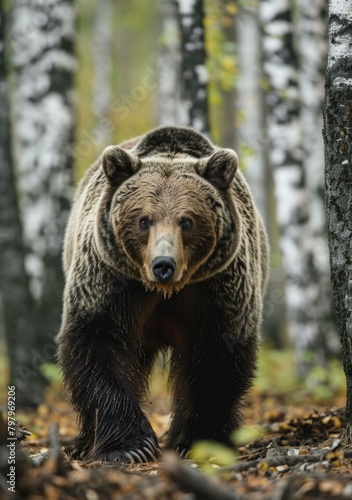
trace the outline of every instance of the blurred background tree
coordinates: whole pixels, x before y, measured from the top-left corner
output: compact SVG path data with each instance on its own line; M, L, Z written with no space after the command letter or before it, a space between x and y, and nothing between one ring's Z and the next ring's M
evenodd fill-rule
M25 266L26 253L22 237L22 226L18 196L15 179L15 174L12 150L12 137L10 117L9 89L7 80L8 74L8 67L6 63L4 48L6 24L8 17L4 7L4 2L1 0L0 5L0 155L1 172L0 185L0 268L1 317L7 343L10 373L10 378L17 387L20 400L27 405L35 404L41 401L44 378L39 371L34 371L31 383L31 392L26 386L26 380L23 376L23 368L29 370L30 366L28 356L36 341L35 315L33 314L34 302L30 292L28 275Z
M16 0L11 4L2 7L3 19L9 20L4 26L4 50L8 58L2 64L4 83L11 82L10 102L12 106L7 118L12 120L7 133L13 135L7 146L16 166L12 168L13 190L20 215L14 220L17 228L16 250L22 254L18 264L23 271L22 288L17 297L17 324L12 323L9 315L4 314L4 325L11 362L11 381L18 389L17 399L19 404L36 405L41 401L46 382L40 371L41 364L55 360L55 348L53 342L60 321L63 280L61 265L61 254L62 240L73 191L73 172L72 155L74 124L73 90L76 61L74 54L75 20L75 1L59 0L44 4L39 0ZM3 220L5 233L12 230L11 220ZM2 296L6 297L10 285L4 278ZM28 302L32 303L30 319L27 314ZM1 105L6 107L6 99Z
M322 102L327 48L327 17L325 1L281 0L156 0L151 2L110 0L13 0L3 0L1 14L1 35L3 40L0 65L2 101L0 118L1 182L0 248L1 252L1 311L0 330L7 343L10 379L23 389L20 400L25 404L37 404L41 399L44 385L43 365L54 358L55 347L53 339L59 328L63 281L60 260L61 246L73 185L106 145L137 136L160 124L191 125L208 134L218 145L235 148L239 152L240 162L267 227L271 245L271 279L264 307L263 338L272 349L293 348L297 374L316 384L316 368L327 367L328 359L338 356L339 344L332 312L323 192Z

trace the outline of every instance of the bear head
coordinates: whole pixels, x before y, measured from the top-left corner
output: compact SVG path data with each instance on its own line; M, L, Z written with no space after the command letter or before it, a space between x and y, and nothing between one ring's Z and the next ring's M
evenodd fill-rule
M168 296L190 283L204 279L220 271L234 258L239 241L240 223L233 197L233 182L237 171L238 159L234 150L215 148L209 140L192 129L177 127L162 127L146 135L130 151L118 146L111 146L105 149L101 159L106 185L101 205L101 213L105 221L99 224L100 233L105 232L110 228L108 259L119 272L132 278L140 279L148 289L155 289Z

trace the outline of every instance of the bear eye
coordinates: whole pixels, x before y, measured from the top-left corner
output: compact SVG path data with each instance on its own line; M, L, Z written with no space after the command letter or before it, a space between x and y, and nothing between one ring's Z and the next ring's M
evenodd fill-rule
M139 222L140 228L144 230L148 230L150 227L151 223L149 218L147 217L142 217Z
M188 230L192 229L193 225L193 222L191 218L187 217L183 217L181 220L180 224L183 230Z

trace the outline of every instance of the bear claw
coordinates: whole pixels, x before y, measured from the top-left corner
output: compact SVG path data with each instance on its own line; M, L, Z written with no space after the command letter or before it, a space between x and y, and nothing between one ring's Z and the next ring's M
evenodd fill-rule
M135 460L132 461L134 462L143 463L143 461L138 453L141 451L139 450L137 451L130 451L129 454L133 456ZM146 462L148 461L146 460L145 460Z
M148 449L150 453L154 454L155 450L159 450L160 452L158 445L155 445L152 441L151 439L147 438L144 441L144 446Z
M146 463L152 461L149 459L151 459L156 462L157 460L156 455L160 455L160 449L155 447L154 451L149 448L147 443L141 449L130 450L129 452L123 452L123 455L128 457L131 463Z
M175 450L181 459L186 459L187 456L190 450L187 449L180 446L176 446Z
M116 445L116 449L110 449L110 451L102 452L98 454L94 454L94 452L87 452L87 450L74 450L78 455L78 459L84 459L83 454L87 457L89 462L93 461L112 462L138 463L157 462L157 457L161 456L161 451L157 442L154 443L151 438L139 439L139 442L121 443L121 445ZM120 448L126 448L124 450Z
M130 453L126 452L125 453L125 454L129 459L131 463L134 463L134 461L133 457Z
M143 448L152 459L152 460L156 462L157 460L154 453L147 447L145 445Z

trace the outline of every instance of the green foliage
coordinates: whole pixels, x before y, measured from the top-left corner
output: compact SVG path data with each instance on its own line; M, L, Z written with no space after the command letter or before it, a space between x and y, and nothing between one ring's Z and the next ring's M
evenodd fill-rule
M237 0L237 5L240 7L244 7L248 8L257 9L259 8L259 1L261 0Z
M240 165L241 170L245 172L247 167L247 163L251 158L256 156L256 152L255 151L250 145L246 144L241 144L238 152L240 160L241 158Z
M235 445L239 447L244 446L250 442L263 436L266 432L262 427L258 426L252 426L248 427L243 427L234 432L232 438Z
M263 345L260 354L257 375L255 381L256 388L261 392L269 392L273 389L278 392L282 391L284 392L298 387L298 380L295 374L294 356L292 350L279 351L268 348L268 346Z
M321 402L325 402L330 400L337 394L345 392L345 376L343 371L341 362L335 359L328 362L328 367L318 366L313 367L307 378L305 380L305 387L315 400Z
M9 366L7 354L5 350L5 344L0 339L0 401L5 401L5 399L7 392L7 382L9 379Z
M271 349L269 346L263 345L260 353L259 362L255 384L255 390L264 393L270 394L270 392L281 393L294 392L303 396L307 396L315 402L324 403L331 400L338 395L344 394L345 390L345 376L343 371L341 362L335 359L329 361L328 366L315 366L307 376L302 380L297 376L294 353L292 350L286 350L280 351Z
M62 375L59 366L54 363L46 363L41 366L41 371L44 376L49 380L52 386L56 387L61 385L62 383Z
M76 42L76 46L78 65L75 82L76 86L76 115L77 123L75 135L74 157L75 165L75 175L78 180L81 177L89 165L94 161L96 154L94 146L89 140L87 136L94 126L94 118L92 112L92 94L93 68L91 50L92 44L91 42L92 32L93 10L94 2L91 0L86 1L78 0L78 7L77 32Z
M236 55L236 46L234 42L226 38L225 31L226 26L233 28L233 16L237 14L238 8L234 2L229 2L222 4L219 2L208 2L208 6L204 22L206 30L206 47L208 58L207 64L209 75L209 99L211 105L220 106L222 103L221 91L229 91L235 88L237 80L238 74Z
M282 257L281 258L281 253L278 251L272 251L270 255L270 259L271 267L275 268L280 266Z
M111 57L112 68L111 85L111 105L106 118L109 122L109 129L111 133L111 142L115 144L132 137L140 135L156 125L154 109L155 105L155 94L158 84L158 77L155 64L156 44L156 2L149 3L133 0L127 3L113 2ZM99 155L107 143L95 139L104 132L104 123L94 117L92 110L94 71L92 51L94 10L97 4L92 0L78 0L77 44L78 69L76 77L77 105L77 122L74 154L76 179L80 178L89 166ZM145 82L148 77L148 86Z
M224 445L211 441L198 441L193 446L188 456L192 460L198 463L202 470L207 473L212 473L217 466L225 466L233 464L237 461L237 456L234 450Z

